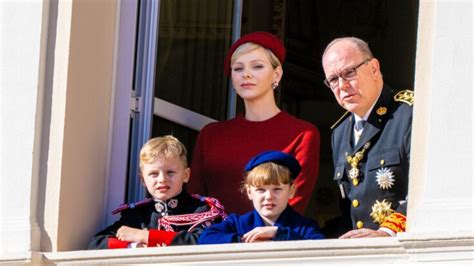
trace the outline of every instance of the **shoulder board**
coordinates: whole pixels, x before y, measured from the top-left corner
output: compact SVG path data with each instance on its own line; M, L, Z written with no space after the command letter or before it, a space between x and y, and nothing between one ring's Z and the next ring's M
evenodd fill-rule
M347 111L329 128L332 130L342 121L345 119L348 114L351 114L349 113L351 112Z
M120 205L117 209L113 210L112 213L114 215L128 209L132 209L148 203L152 201L151 197L146 199L135 203L125 204Z
M394 96L394 100L398 102L403 102L411 106L413 105L414 99L414 92L411 90L403 90L401 91L400 91Z

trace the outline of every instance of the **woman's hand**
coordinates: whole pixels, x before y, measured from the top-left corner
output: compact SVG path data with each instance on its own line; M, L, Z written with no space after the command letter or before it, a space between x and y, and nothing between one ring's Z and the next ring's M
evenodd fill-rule
M243 235L241 239L241 241L247 243L264 241L268 241L273 239L274 238L278 228L277 226L265 226L261 227L257 227Z

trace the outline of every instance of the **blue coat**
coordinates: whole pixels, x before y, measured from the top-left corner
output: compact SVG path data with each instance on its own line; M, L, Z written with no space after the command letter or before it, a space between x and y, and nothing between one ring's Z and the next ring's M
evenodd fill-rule
M264 222L256 210L254 210L243 215L238 215L232 214L225 220L206 229L201 235L198 240L198 244L211 244L232 243L241 242L240 240L243 235L257 227L265 226ZM278 229L274 238L275 241L292 240L323 239L324 235L320 231L318 224L314 221L304 217L297 213L289 206L287 206L275 223L274 226L278 226Z

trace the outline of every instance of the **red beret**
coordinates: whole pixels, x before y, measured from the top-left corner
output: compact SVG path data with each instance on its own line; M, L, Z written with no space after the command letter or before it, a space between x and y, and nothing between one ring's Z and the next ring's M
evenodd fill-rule
M225 58L224 63L224 73L227 77L231 75L230 63L231 65L231 58L236 49L241 45L245 43L250 42L261 45L263 47L272 51L274 55L278 58L282 65L285 59L286 50L282 42L279 38L274 35L267 32L253 32L243 36L234 43L230 48Z

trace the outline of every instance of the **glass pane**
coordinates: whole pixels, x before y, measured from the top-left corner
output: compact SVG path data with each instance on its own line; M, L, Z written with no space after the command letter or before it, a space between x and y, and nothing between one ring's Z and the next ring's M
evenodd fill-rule
M195 141L197 137L198 132L194 130L180 125L166 119L155 116L153 118L153 127L152 131L153 133L152 137L156 137L166 135L172 135L179 139L185 146L187 150L188 154L187 159L188 157L188 163L192 162L191 161L191 157Z
M223 62L225 53L230 45L232 29L232 16L233 0L162 0L160 7L160 14L156 74L155 96L175 104L215 119L220 120L225 119L226 114L228 82L223 73Z

